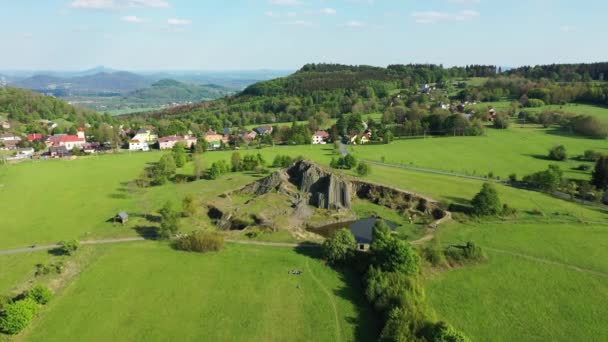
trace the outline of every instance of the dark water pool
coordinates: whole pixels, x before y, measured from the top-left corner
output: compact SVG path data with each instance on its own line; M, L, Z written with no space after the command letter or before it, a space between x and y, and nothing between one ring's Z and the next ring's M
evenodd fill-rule
M320 227L307 229L310 231L325 237L328 237L341 228L348 228L353 234L358 243L371 243L373 227L379 218L370 217L357 220L331 224ZM394 231L400 224L385 220L385 223Z

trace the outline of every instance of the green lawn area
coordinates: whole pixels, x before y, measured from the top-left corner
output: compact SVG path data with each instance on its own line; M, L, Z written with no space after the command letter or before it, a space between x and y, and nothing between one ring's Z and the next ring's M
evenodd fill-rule
M179 184L169 184L144 190L138 190L125 184L136 179L149 162L156 162L161 157L161 152L150 152L89 157L70 161L56 160L23 163L0 168L0 201L3 205L0 212L2 218L0 248L4 249L22 247L34 244L54 243L61 240L77 238L86 239L115 236L136 236L131 228L144 223L141 214L159 209L168 199L178 205L186 194L192 194L203 199L246 184L256 178L242 173L227 175L221 183L204 180L195 183ZM127 227L118 226L108 221L119 211L127 211L133 217Z
M185 253L173 250L163 243L146 242L117 245L111 247L45 308L38 318L19 339L30 341L64 341L76 338L83 341L165 341L169 340L192 341L299 341L372 340L376 331L373 319L364 303L358 283L350 274L338 274L317 260L288 248L230 245L222 252L210 254ZM287 274L291 269L299 269L304 273L299 276Z
M52 259L59 260L53 257L46 251L35 251L26 253L7 255L0 255L0 295L6 295L10 293L18 286L32 277L33 277L35 270L35 265L41 263L46 263Z
M608 278L577 272L560 266L541 263L498 253L488 252L489 260L483 264L466 267L442 273L427 280L426 291L428 300L439 316L465 332L475 341L607 341L606 318L608 314Z
M354 153L358 158L380 161L383 157L387 163L400 164L480 176L484 176L491 172L505 180L513 172L519 177L545 169L552 163L558 164L565 172L565 177L590 180L590 172L583 172L572 169L582 164L592 165L592 163L586 163L571 159L565 162L557 162L546 159L549 149L558 145L564 145L570 157L577 157L589 149L608 153L608 143L604 140L587 139L575 136L569 136L554 134L552 129L545 129L537 127L520 128L515 126L506 130L486 129L487 136L473 137L443 137L397 140L388 145L387 144L355 146Z

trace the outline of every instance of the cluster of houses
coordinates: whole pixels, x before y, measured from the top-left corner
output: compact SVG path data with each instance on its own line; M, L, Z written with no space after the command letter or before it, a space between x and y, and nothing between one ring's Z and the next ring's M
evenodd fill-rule
M31 143L43 143L48 150L41 155L53 158L58 158L71 156L75 148L87 154L94 153L109 147L95 142L88 142L84 128L78 128L76 134L57 134L46 136L40 133L32 133L22 136L11 133L0 134L0 150L12 150L16 154L8 159L31 159L35 153L34 147L19 148L20 142L25 139ZM175 135L160 137L153 131L153 127L146 127L138 130L128 141L128 150L133 151L149 151L153 146L161 150L171 149L178 143L182 143L187 149L197 144L198 140L190 131L187 135ZM203 134L202 138L206 141L209 150L216 150L229 145L236 139L241 139L246 143L250 143L260 136L273 134L273 127L269 125L263 125L250 130L242 130L232 131L227 127L220 133L213 130L209 130ZM330 136L327 131L319 130L312 134L312 144L326 144ZM47 128L53 128L54 123L50 121L40 123ZM5 130L10 128L10 124L6 122L0 122L0 126ZM363 143L368 142L370 137L364 134L359 140Z

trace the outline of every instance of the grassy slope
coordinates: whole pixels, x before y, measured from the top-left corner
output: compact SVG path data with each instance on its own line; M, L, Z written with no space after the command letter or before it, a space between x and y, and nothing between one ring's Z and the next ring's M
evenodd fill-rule
M570 160L566 162L556 162L546 159L549 149L557 145L564 145L570 157L575 157L590 149L608 153L608 145L605 140L584 139L579 137L550 134L551 130L530 127L521 129L519 126L504 130L487 129L487 136L481 137L450 137L404 140L398 140L388 145L372 145L355 147L355 155L360 158L380 161L383 156L387 163L410 165L441 170L474 175L487 175L490 171L504 179L511 173L515 173L520 177L544 169L551 163L556 163L565 171L568 178L589 179L589 174L571 169L585 163L574 160Z
M114 247L81 275L60 297L56 298L22 338L29 341L64 341L76 337L88 341L127 340L150 341L173 340L193 341L210 340L287 341L335 340L338 333L343 340L371 340L374 330L369 312L365 310L359 289L352 287L351 283L316 260L289 249L231 245L224 251L214 254L190 254L172 250L164 244L148 243L136 243ZM290 269L300 269L304 273L299 276L287 274ZM332 301L336 304L337 316L332 307Z
M608 313L608 279L573 271L559 266L549 265L501 254L489 252L489 261L483 264L451 271L436 276L427 282L427 298L440 316L464 331L475 341L598 341L607 339L606 320Z
M133 231L105 222L119 211L125 210L132 214L142 214L145 206L149 206L152 210L157 209L168 199L178 204L185 194L192 193L204 198L252 181L253 177L241 174L230 175L225 182L202 181L191 184L171 184L142 191L134 192L125 183L134 180L142 171L148 162L156 161L161 157L161 153L135 153L86 158L70 161L59 161L55 160L35 163L25 163L0 169L0 203L3 203L0 213L3 219L0 248L22 247L35 243L39 244L56 242L63 239L134 235ZM141 222L133 215L131 225Z

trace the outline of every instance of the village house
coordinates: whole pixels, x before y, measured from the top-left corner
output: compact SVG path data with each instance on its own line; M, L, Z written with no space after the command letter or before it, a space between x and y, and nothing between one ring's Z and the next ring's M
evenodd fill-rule
M0 141L21 141L21 137L11 133L0 134Z
M272 134L273 130L273 127L269 125L265 125L267 126L263 126L257 127L253 130L257 132L257 134L262 135Z
M129 150L132 151L142 151L146 152L149 151L149 146L147 142L138 140L139 139L133 139L129 141Z
M256 139L256 138L258 134L256 131L251 131L249 132L245 132L242 136L243 140L248 143Z
M76 147L81 149L86 143L85 131L81 128L79 128L77 134L78 135L67 135L63 134L59 135L53 135L47 139L47 146L55 146L53 147L64 146L67 150L71 150Z
M100 150L101 145L98 143L86 143L82 148L83 152L89 154L95 153Z
M143 143L152 144L156 143L158 139L158 135L151 131L150 129L143 128L138 130L132 140L136 140Z
M52 146L49 148L48 155L51 157L55 158L60 157L58 158L69 156L71 155L70 151L64 146Z
M219 142L224 140L224 135L218 133L212 130L208 130L204 135L205 140L209 143L215 142Z
M356 145L358 144L357 140L360 140L360 143L361 145L369 143L371 140L371 132L365 132L365 133L357 135L353 135L349 137L349 140L351 144Z
M329 137L330 136L328 132L319 130L314 133L312 137L312 144L326 144Z
M44 140L43 135L40 133L31 133L27 135L27 139L29 142L42 141Z
M42 126L48 129L53 129L57 127L59 125L51 121L47 120L40 120L39 122L41 125Z
M185 148L190 148L194 145L196 145L197 141L195 137L187 136L182 136L172 135L174 136L163 137L158 140L159 144L159 148L162 150L171 149L179 142L183 143Z
M22 158L32 158L35 152L34 148L28 147L30 148L21 148L17 149L17 153L16 156Z
M0 126L1 128L6 130L11 128L11 126L9 122L7 121L2 121L1 123L0 121Z

